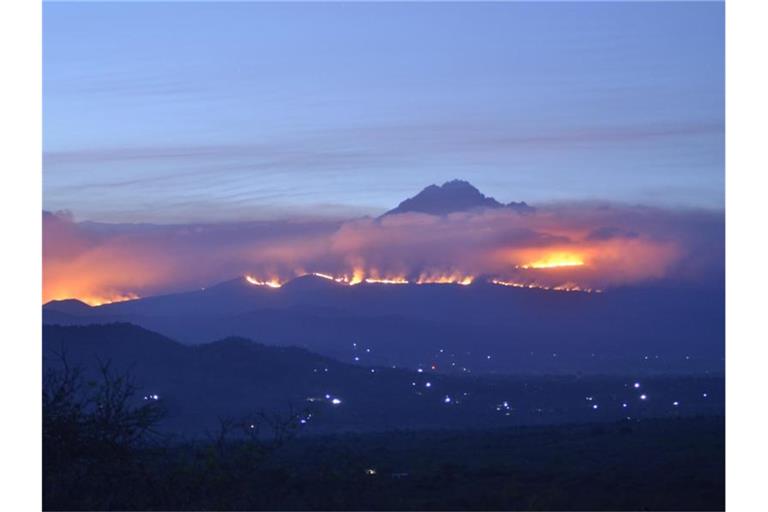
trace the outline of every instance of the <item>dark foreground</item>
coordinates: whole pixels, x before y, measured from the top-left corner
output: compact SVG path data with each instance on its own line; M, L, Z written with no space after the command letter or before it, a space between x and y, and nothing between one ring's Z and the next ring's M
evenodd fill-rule
M702 417L570 426L526 427L489 431L425 431L296 438L268 446L258 442L217 440L181 445L167 441L154 447L104 454L89 453L87 447L79 453L63 453L58 449L47 452L44 497L46 509L248 510L449 510L724 510L724 418Z

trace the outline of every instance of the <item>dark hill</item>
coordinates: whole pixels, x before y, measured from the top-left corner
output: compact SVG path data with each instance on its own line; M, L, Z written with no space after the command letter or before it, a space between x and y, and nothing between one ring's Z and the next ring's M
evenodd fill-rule
M197 435L216 428L219 418L243 416L261 410L285 414L290 407L313 414L306 428L317 433L345 430L386 430L408 428L490 427L517 424L556 423L578 421L614 421L626 415L620 401L638 401L626 377L493 377L453 376L429 369L422 373L396 368L342 363L299 348L269 346L236 337L196 346L185 346L161 335L130 324L43 327L44 365L49 369L61 367L60 354L65 354L69 366L86 369L89 379L97 379L98 363L109 362L113 371L130 373L141 388L141 395L157 395L169 413L162 428L179 433ZM643 379L644 392L653 393L654 401L633 406L633 414L647 416L719 412L722 408L722 379L717 377L649 378ZM594 410L583 397L596 396L603 409ZM682 412L672 406L673 398L687 404ZM709 392L706 399L701 398L701 390ZM498 409L506 401L512 404ZM368 354L362 346L360 354Z
M722 368L724 325L724 307L722 290L659 287L616 289L600 294L568 293L480 284L467 285L367 285L347 286L315 276L302 277L277 289L251 285L241 278L201 290L142 299L84 309L82 314L72 315L44 307L44 323L68 325L119 322L134 323L188 344L235 336L257 339L273 345L293 345L353 363L352 342L357 342L373 349L366 362L414 368L453 355L450 363L458 372L463 366L477 372L527 373L580 371L585 373L718 371Z
M67 299L63 300L52 300L43 305L43 309L46 311L56 311L69 315L88 314L92 312L92 307L89 305L77 299Z

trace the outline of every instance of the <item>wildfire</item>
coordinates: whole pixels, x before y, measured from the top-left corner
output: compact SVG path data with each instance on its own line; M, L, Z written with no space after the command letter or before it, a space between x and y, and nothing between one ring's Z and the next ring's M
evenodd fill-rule
M303 275L312 275L338 283L350 286L356 285L360 283L392 285L421 284L455 284L465 286L474 283L475 277L461 274L421 274L416 280L410 280L402 276L396 276L378 277L378 273L373 273L374 277L364 277L365 273L357 272L351 274L335 275L317 272ZM490 279L490 283L501 286L567 292L602 293L600 289L585 287L573 282L568 282L557 285L551 285L533 281L517 281L497 279ZM275 278L268 280L261 280L249 275L245 275L246 281L254 285L272 288L279 288L285 283ZM121 300L127 300L138 297L132 296Z
M115 295L107 298L95 299L90 305L97 306L101 305L138 299L141 297L139 295L132 293L128 293L127 294L123 294Z
M473 282L474 277L460 274L421 274L414 282L403 276L382 276L376 272L372 273L371 277L366 277L366 273L361 270L356 270L351 274L345 274L338 276L313 271L312 275L343 284L352 286L360 283L379 284L401 284L451 284L468 285Z
M334 278L335 281L341 283L349 285L355 285L360 283L364 281L364 275L363 271L359 269L355 269L351 275L344 274L344 275Z
M350 276L346 274L339 276L334 276L334 275L316 272L310 274L324 279L325 279L337 282L338 283L350 285L354 285L358 284L364 280L361 274L356 271Z
M259 280L249 275L246 275L245 278L248 283L258 286L265 286L271 288L279 288L283 285L276 279L267 280L265 281Z
M497 285L509 287L523 288L549 290L553 291L574 292L597 293L602 293L602 290L598 289L582 287L574 283L567 283L555 286L551 286L535 283L527 283L510 281L506 281L493 279L490 283Z
M525 269L546 269L568 267L583 266L585 263L582 257L578 255L569 253L554 253L532 262L525 264L516 266L516 268Z
M471 284L474 279L473 275L471 276L454 273L452 274L421 274L416 281L416 284L456 284L465 286Z
M365 281L366 283L375 284L409 284L408 280L404 278L381 279L375 278L366 278Z
M118 294L106 296L83 296L77 297L77 299L91 306L100 306L113 303L121 302L138 299L141 297L132 293L126 293L124 294ZM48 300L64 300L74 297L72 296L61 296Z

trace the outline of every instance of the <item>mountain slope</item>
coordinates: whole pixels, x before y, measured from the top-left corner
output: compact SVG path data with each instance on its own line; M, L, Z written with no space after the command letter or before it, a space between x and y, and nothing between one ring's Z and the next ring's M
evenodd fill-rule
M612 290L603 294L569 293L507 287L479 283L470 285L401 285L363 284L348 286L312 276L300 278L277 289L251 285L241 278L202 290L146 298L89 308L85 314L73 315L56 310L56 304L44 307L43 319L46 324L79 325L129 321L186 343L199 343L230 336L247 337L278 345L296 345L346 361L353 361L352 342L358 342L370 347L377 363L414 368L432 363L439 351L455 354L454 369L465 367L477 372L531 373L554 372L614 373L624 371L670 371L686 373L707 369L717 371L723 364L724 309L722 291L675 288L633 288Z

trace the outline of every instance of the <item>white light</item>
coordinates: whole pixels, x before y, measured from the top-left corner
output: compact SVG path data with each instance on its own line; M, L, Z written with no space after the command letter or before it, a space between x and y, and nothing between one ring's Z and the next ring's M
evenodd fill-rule
M371 369L371 371L370 369L371 373L375 373L375 369Z
M628 404L626 403L622 403L622 407L625 408L629 407L628 406Z
M355 356L354 359L355 361L359 361L361 359L357 356Z
M431 382L426 382L425 385L425 387L429 388L432 385Z
M451 402L451 398L448 396L447 395L444 399L444 403L449 403Z
M592 407L593 411L594 410L598 409L598 404L593 404Z
M647 399L647 395L643 394L641 394L639 398L642 400L646 400Z
M417 371L419 373L423 373L423 369L422 368L418 368Z
M343 402L338 398L333 398L331 401L332 404L335 405L339 405Z
M369 353L371 352L371 349L370 348L366 348L366 352Z
M673 404L673 406L678 406L679 404L679 402L678 401L674 401Z
M326 399L330 399L331 397L331 395L330 394L326 394L325 397Z
M639 382L635 382L633 385L636 389L640 387L640 383Z
M487 355L487 359L490 360L491 359L491 355Z
M707 398L708 396L708 394L706 393L704 393L702 394L703 398Z

